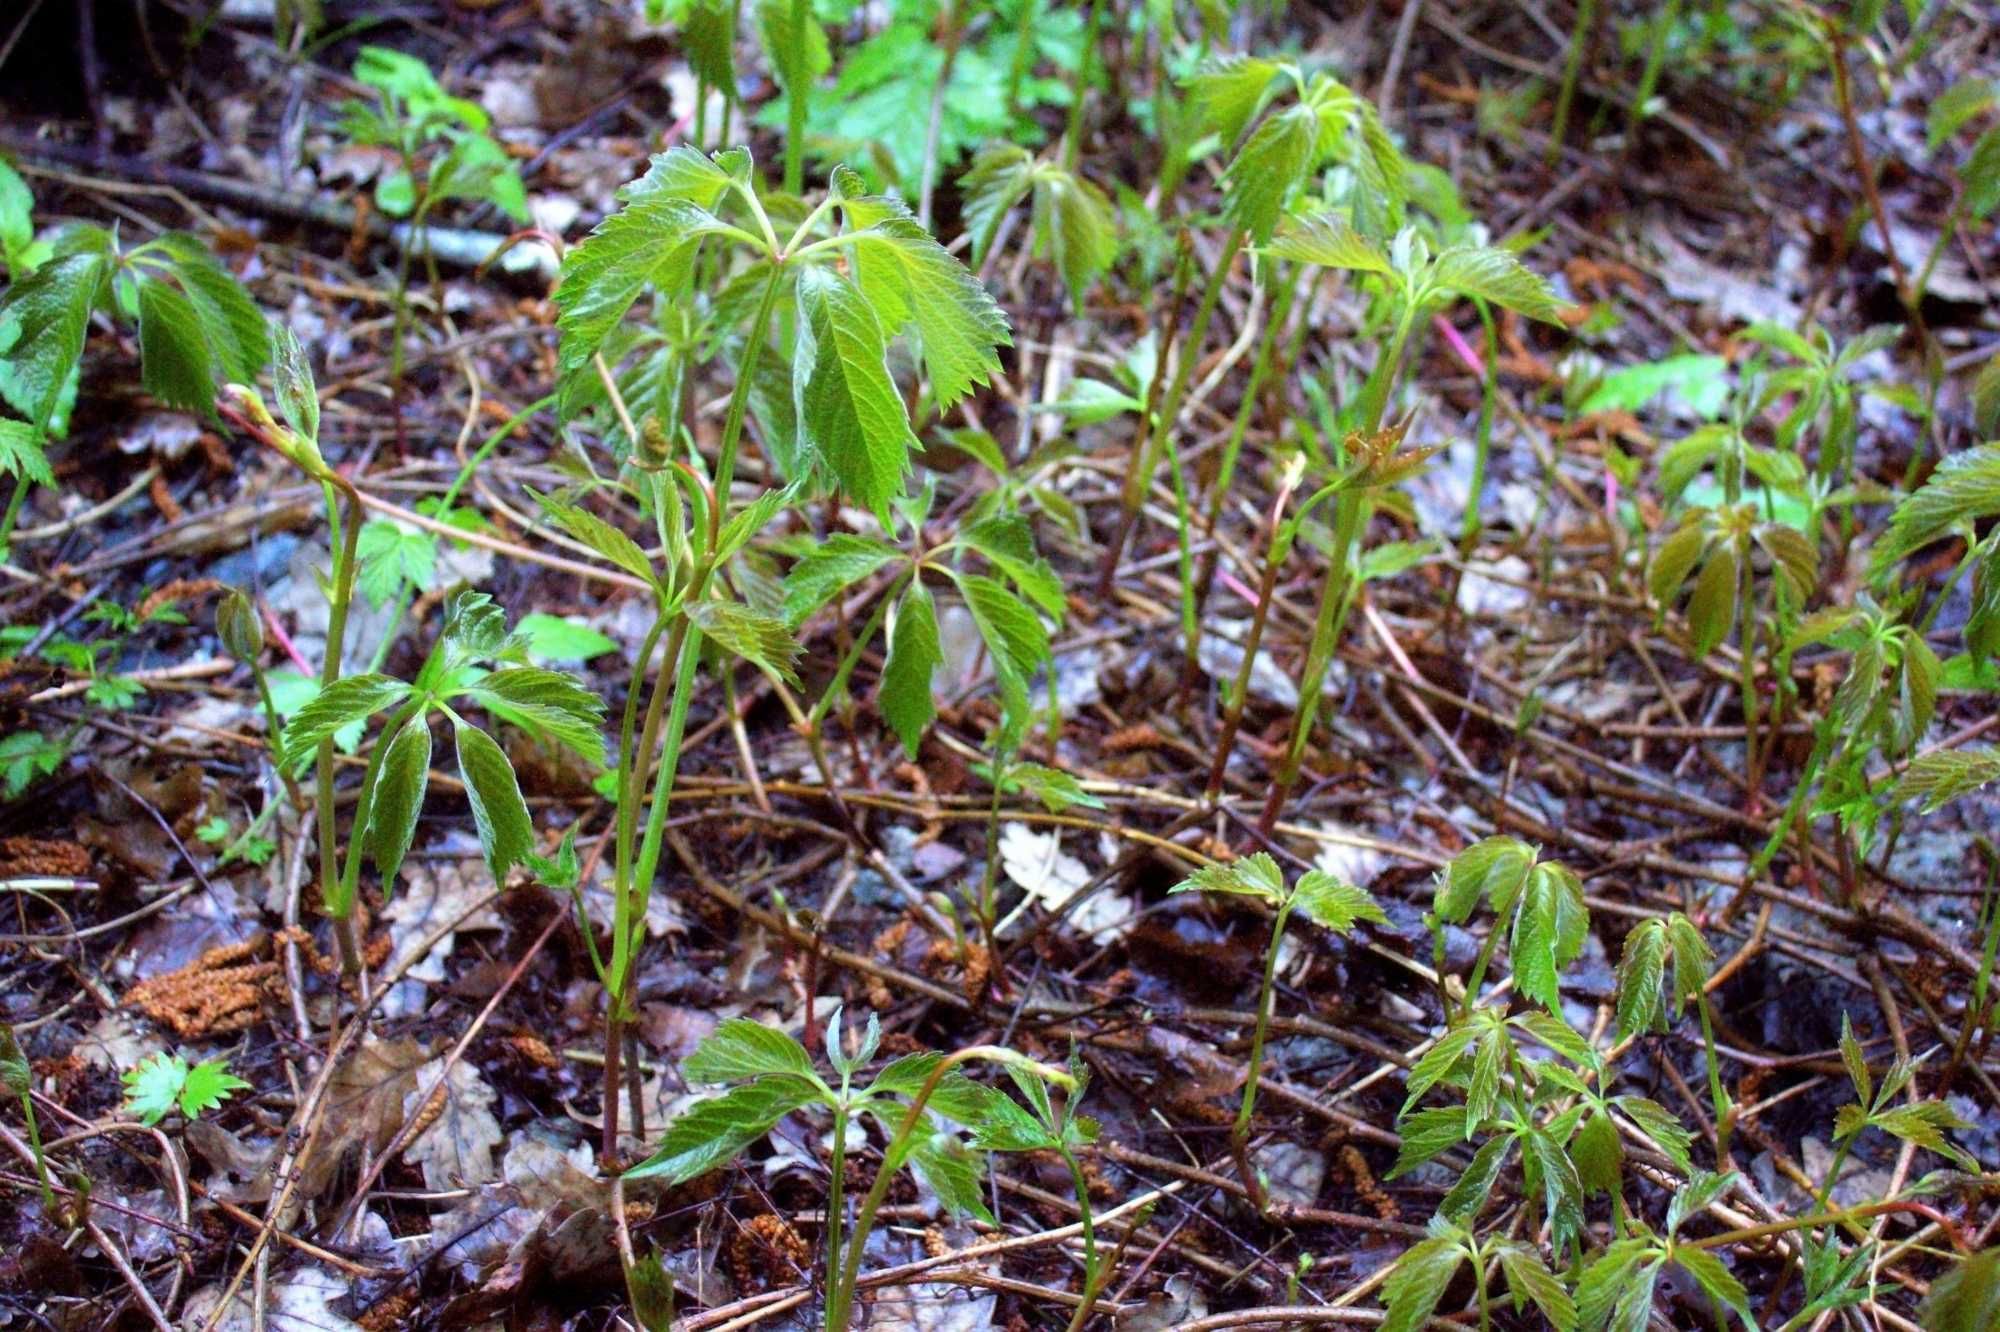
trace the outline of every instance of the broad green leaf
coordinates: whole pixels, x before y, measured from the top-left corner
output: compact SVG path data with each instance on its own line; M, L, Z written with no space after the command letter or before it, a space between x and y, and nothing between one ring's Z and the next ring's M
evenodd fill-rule
M1066 609L1066 598L1061 578L1036 550L1028 521L1018 514L1002 513L966 526L958 534L959 540L986 557L1025 595L1059 624Z
M1675 912L1666 918L1666 934L1669 947L1673 955L1672 988L1675 1016L1679 1016L1689 1001L1699 1000L1705 989L1714 955L1700 931L1683 913Z
M194 307L183 293L157 278L144 278L137 282L142 379L146 391L167 405L196 413L204 413L213 407L215 392L215 368Z
M1525 1244L1509 1243L1502 1247L1499 1254L1502 1271L1516 1312L1530 1302L1540 1311L1554 1332L1573 1332L1577 1317L1575 1303L1561 1281L1533 1248Z
M1011 1099L999 1096L990 1108L986 1117L976 1128L972 1145L983 1151L1020 1151L1053 1150L1062 1145L1061 1140L1052 1130Z
M1169 893L1198 892L1253 896L1277 905L1285 900L1286 890L1282 872L1274 859L1266 852L1256 852L1235 860L1202 866L1172 888Z
M1960 172L1964 185L1964 206L1973 216L1983 219L1991 215L2000 204L2000 124L1987 129L1978 139Z
M913 579L891 613L888 652L881 675L878 694L880 709L911 759L917 754L923 734L936 715L931 680L944 661L933 599L919 579Z
M1439 918L1454 924L1464 923L1483 895L1496 912L1500 911L1502 901L1510 903L1535 860L1535 850L1515 837L1494 836L1468 847L1453 858L1439 882L1434 905Z
M733 104L740 99L735 71L736 6L728 0L693 0L682 25L682 44L690 68L696 76Z
M507 667L484 676L470 696L530 732L551 739L597 765L605 762L605 744L603 736L604 701L571 674L538 667Z
M1319 121L1310 108L1295 106L1267 117L1254 131L1226 172L1224 213L1230 225L1245 232L1260 245L1268 241L1282 214L1289 192L1303 179L1313 160L1319 132Z
M1609 1327L1621 1332L1640 1332L1650 1311L1653 1291L1662 1259L1657 1243L1649 1238L1630 1237L1615 1241L1584 1269L1576 1293L1577 1327L1583 1332L1598 1332ZM1639 1322L1632 1325L1629 1314L1614 1323L1614 1314L1636 1308Z
M852 282L827 270L815 268L801 273L797 286L798 317L794 369L797 420L807 442L841 489L888 525L890 502L901 494L911 451L916 445L902 401L887 370L885 335L870 304Z
M1665 1219L1668 1235L1674 1234L1686 1220L1703 1212L1735 1185L1739 1177L1734 1171L1724 1172L1697 1170L1691 1174L1675 1192L1669 1203Z
M1621 1186L1624 1156L1619 1133L1609 1116L1597 1112L1586 1117L1569 1143L1569 1152L1582 1186L1587 1192L1617 1193Z
M1295 885L1292 895L1292 903L1295 909L1317 924L1340 933L1348 933L1359 921L1368 921L1386 926L1390 922L1381 907L1367 891L1315 868L1304 874Z
M0 296L0 393L42 438L50 433L52 420L81 359L90 314L110 276L112 258L107 250L92 250L54 258L26 277L15 281Z
M1381 1332L1419 1332L1427 1323L1465 1257L1461 1243L1454 1236L1438 1236L1416 1243L1398 1259L1383 1288L1383 1299L1388 1313L1380 1325Z
M833 534L816 544L794 564L785 579L785 619L795 627L849 587L869 576L902 554L896 548L875 539L844 532Z
M745 1081L773 1074L795 1074L809 1079L814 1076L811 1060L804 1048L786 1032L742 1017L723 1020L682 1062L681 1072L689 1081L701 1083L729 1083Z
M1578 415L1612 411L1640 411L1663 393L1674 393L1699 420L1713 419L1726 405L1730 386L1727 361L1721 356L1702 354L1682 354L1615 370L1598 380L1575 410Z
M671 199L690 203L704 210L713 211L732 183L729 174L705 153L686 144L679 144L649 158L647 173L621 191L621 198L627 202L655 199ZM702 0L697 0L695 8L704 7Z
M218 1058L193 1065L188 1069L177 1099L179 1108L185 1117L191 1119L219 1105L237 1091L249 1089L252 1084L230 1072L227 1058Z
M520 224L531 221L523 183L512 161L498 143L484 134L463 134L453 139L448 150L431 164L426 190L430 202L456 198L490 203Z
M2000 441L1948 455L1920 489L1899 503L1892 515L1888 532L1877 542L1870 564L1870 577L1879 579L1898 561L1950 533L1957 525L2000 514Z
M1583 1187L1575 1166L1568 1155L1549 1133L1535 1127L1524 1135L1525 1161L1532 1166L1531 1174L1539 1179L1544 1209L1556 1244L1560 1249L1583 1229Z
M1509 1020L1510 1024L1528 1033L1533 1039L1582 1068L1595 1068L1599 1059L1587 1038L1572 1027L1556 1012L1529 1010Z
M484 856L497 885L504 883L509 868L522 862L534 847L532 824L513 769L502 748L482 731L454 717L458 763Z
M120 1076L125 1089L123 1109L147 1126L155 1125L177 1108L180 1094L191 1068L180 1055L157 1052Z
M382 674L364 674L343 677L320 691L291 716L285 727L282 744L284 753L295 757L307 755L336 731L402 701L410 693L410 686L404 682Z
M379 873L385 893L393 891L398 870L411 845L426 789L432 752L432 739L426 712L420 709L387 742L378 776L367 832L367 850Z
M802 1078L781 1076L763 1078L696 1104L667 1126L653 1155L625 1173L628 1179L659 1178L668 1186L684 1183L723 1165L770 1130L786 1114L821 1097L817 1086Z
M939 406L948 407L963 398L976 385L987 383L1000 370L997 348L1012 344L1006 316L982 283L924 230L913 217L891 216L851 235L856 285L874 309L883 329L912 332Z
M1470 1077L1466 1085L1468 1128L1482 1124L1494 1117L1499 1105L1500 1086L1512 1045L1503 1026L1496 1023L1483 1026L1473 1052Z
M1433 262L1429 276L1431 288L1464 297L1479 299L1537 320L1560 325L1560 314L1567 307L1544 279L1527 268L1510 252L1492 247L1452 247L1441 252Z
M689 619L710 639L726 651L792 684L797 685L796 662L803 649L784 621L769 613L738 602L705 599L691 604L685 609Z
M525 642L530 657L546 662L579 663L588 661L618 649L617 641L598 630L576 619L535 612L522 617L515 628Z
M1373 242L1356 231L1341 214L1329 211L1302 218L1287 218L1280 225L1274 238L1263 250L1268 255L1334 269L1368 272L1394 277L1395 270L1387 254Z

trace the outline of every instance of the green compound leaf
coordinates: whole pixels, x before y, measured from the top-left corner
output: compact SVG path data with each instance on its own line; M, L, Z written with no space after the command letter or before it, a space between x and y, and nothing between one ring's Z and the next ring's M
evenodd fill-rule
M770 1076L735 1088L719 1096L698 1103L668 1125L653 1156L625 1173L628 1179L659 1178L669 1185L684 1183L723 1165L770 1130L785 1114L823 1097L816 1083L794 1076Z
M551 739L597 765L605 762L605 744L603 736L604 704L600 696L585 687L573 674L537 667L509 667L487 674L469 694L481 704L532 733Z
M948 407L1000 371L997 348L1012 344L1007 319L985 286L911 217L893 215L851 235L856 282L885 329L912 332L939 406Z
M82 356L90 314L109 278L112 260L108 250L93 250L55 258L0 293L0 395L29 422L39 440L46 437Z
M1387 1314L1380 1326L1382 1332L1417 1332L1426 1325L1466 1255L1456 1235L1441 1235L1419 1242L1404 1253L1384 1284L1383 1296Z
M1171 889L1169 893L1200 892L1253 896L1276 905L1285 901L1286 891L1282 870L1268 853L1256 852L1233 861L1203 866Z

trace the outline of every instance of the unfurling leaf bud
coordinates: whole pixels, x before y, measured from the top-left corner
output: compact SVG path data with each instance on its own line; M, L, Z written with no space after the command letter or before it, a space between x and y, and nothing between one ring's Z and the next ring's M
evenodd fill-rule
M248 596L240 590L231 590L218 605L215 616L216 631L225 650L240 663L253 664L261 657L264 647L263 627L257 609Z
M660 471L670 463L670 443L666 432L657 417L649 417L640 426L639 438L635 443L632 459L633 466L643 471Z
M223 385L220 408L243 427L317 480L330 481L334 479L315 442L276 421L255 389L234 383Z

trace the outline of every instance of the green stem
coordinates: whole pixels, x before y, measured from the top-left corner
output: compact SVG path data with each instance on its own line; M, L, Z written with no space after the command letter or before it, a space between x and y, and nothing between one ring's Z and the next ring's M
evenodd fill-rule
M335 563L331 580L329 619L320 679L322 693L340 679L344 641L352 595L363 508L358 491L336 475L326 484L329 520L336 533ZM318 744L317 759L315 812L318 832L322 902L332 919L344 976L351 979L360 975L362 960L352 921L352 900L342 904L339 894L341 880L335 824L335 746L331 733ZM343 525L332 489L337 486L346 492L349 502L348 519Z
M1468 556L1481 531L1480 503L1488 470L1494 410L1497 398L1499 344L1495 323L1488 302L1478 300L1476 304L1485 332L1485 353L1481 406L1475 433L1475 452L1469 481L1466 507L1461 527L1460 548L1461 556Z
M1739 687L1745 726L1745 769L1747 794L1754 807L1761 804L1760 716L1756 690L1756 624L1752 562L1747 548L1739 552L1737 601L1739 608Z
M1719 1056L1710 1003L1705 988L1696 998L1705 1046L1708 1082L1712 1105L1716 1119L1718 1161L1727 1161L1733 1128L1731 1120L1732 1104L1721 1082L1719 1070Z
M1092 0L1087 19L1072 98L1067 114L1063 152L1063 168L1074 175L1078 166L1084 105L1091 86L1092 66L1098 47L1104 0Z
M1476 1286L1476 1296L1481 1332L1491 1332L1492 1323L1491 1300L1487 1267L1484 1256L1475 1249L1471 1256Z
M1596 18L1596 0L1579 0L1565 64L1563 79L1555 108L1546 160L1551 166L1559 159L1566 135L1568 123L1585 53L1590 41Z
M1274 1004L1275 972L1290 908L1288 904L1278 908L1262 974L1259 1003L1248 1059L1247 1071L1238 1113L1232 1129L1232 1140L1240 1147L1247 1142L1253 1119L1256 1098L1260 1082L1263 1053Z
M787 86L787 124L783 176L784 188L787 193L797 196L802 188L803 145L805 140L808 103L808 88ZM791 0L790 31L793 41L801 41L811 20L811 0ZM803 66L803 52L793 52L794 59Z
M1093 1212L1088 1183L1073 1151L1064 1146L1058 1149L1069 1171L1078 1208L1084 1246L1084 1280L1080 1300L1064 1332L1080 1332L1093 1309L1105 1277L1096 1241Z
M13 531L32 483L26 475L18 476L4 514L0 516L0 558L5 558L8 552Z
M736 460L750 393L781 284L784 269L774 264L751 324L751 331L743 351L727 413L718 458L714 490L717 505L727 505L736 465Z
M840 1268L842 1256L845 1197L844 1185L846 1146L849 1122L849 1110L845 1085L843 1093L834 1106L833 1133L829 1156L830 1176L826 1212L826 1266L829 1277ZM840 1033L829 1031L828 1038L834 1042L840 1042Z

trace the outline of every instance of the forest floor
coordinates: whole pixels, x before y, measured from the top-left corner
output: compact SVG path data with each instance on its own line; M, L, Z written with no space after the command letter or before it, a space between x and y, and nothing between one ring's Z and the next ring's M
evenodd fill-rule
M1537 3L1406 2L1238 19L1240 42L1331 58L1419 161L1442 166L1491 237L1535 233L1526 261L1574 305L1563 328L1448 311L1411 366L1407 442L1443 450L1374 521L1370 543L1426 543L1361 587L1299 784L1268 838L1256 825L1289 731L1325 556L1308 541L1279 577L1220 799L1204 798L1281 472L1263 453L1325 418L1296 384L1253 413L1235 493L1191 549L1221 570L1187 662L1172 475L1162 466L1102 595L1135 417L1026 408L1070 401L1080 377L1131 389L1171 304L1166 262L1128 263L1072 314L1051 270L1018 248L983 265L1015 336L1001 375L952 418L1008 443L1069 604L1053 646L1060 727L1030 731L1026 755L1072 774L1098 803L1054 812L1010 795L994 826L979 769L997 715L972 629L946 614L938 724L910 761L864 688L830 715L838 801L763 675L716 673L694 703L639 975L630 1154L688 1100L676 1066L721 1019L743 1015L815 1037L834 1002L881 1017L887 1053L998 1042L1057 1063L1078 1051L1102 1136L1085 1161L1099 1212L1144 1198L1098 1313L1121 1330L1228 1326L1227 1311L1296 1303L1302 1322L1375 1321L1375 1279L1421 1236L1457 1171L1435 1165L1391 1179L1407 1072L1440 1029L1444 971L1464 975L1484 929L1429 926L1434 878L1461 849L1495 833L1521 837L1580 876L1593 928L1561 991L1568 1020L1609 1044L1622 941L1639 920L1684 911L1720 960L1708 994L1734 1130L1721 1161L1701 1030L1691 1015L1635 1045L1620 1080L1685 1120L1710 1162L1738 1169L1752 1221L1810 1214L1849 1088L1838 1045L1845 1017L1874 1061L1955 1049L1982 965L2000 800L1984 793L1900 822L1857 859L1831 821L1753 874L1814 744L1806 711L1770 731L1750 777L1734 648L1703 654L1648 601L1642 557L1666 505L1644 463L1716 416L1753 324L1820 325L1838 342L1908 317L1897 288L1942 233L1957 149L1925 141L1926 108L1949 83L2000 64L1990 7L1950 5L1911 67L1856 80L1857 124L1893 227L1870 221L1832 79L1752 23L1697 64L1666 63L1659 114L1631 119L1621 11L1593 43L1559 151L1548 120L1569 36ZM0 1327L395 1328L602 1328L628 1321L617 1231L665 1261L688 1328L809 1326L825 1197L824 1130L794 1116L738 1163L681 1187L615 1193L598 1168L603 998L568 900L537 886L494 884L453 771L440 769L394 896L364 891L370 1009L326 1096L327 1130L300 1162L296 1113L354 1002L316 962L331 953L299 812L273 797L256 689L211 628L228 589L256 598L277 666L310 680L327 645L326 528L318 490L222 422L166 409L139 389L137 338L101 324L55 475L21 510L1 584L0 734L60 738L64 749L0 808L0 1017L20 1034L58 1184L88 1179L94 1230L67 1233L40 1204L30 1161L0 1154ZM332 125L362 40L413 52L493 116L543 226L578 240L654 152L691 134L685 56L618 6L422 1L288 62L267 18L100 5L93 59L79 59L72 5L31 13L0 58L0 145L35 191L36 217L199 234L320 364L323 451L409 533L490 434L552 391L557 345L547 271L418 270L402 389L392 386L396 252L367 203L382 155L342 144ZM459 501L483 520L475 541L426 545L350 625L347 657L414 671L452 587L470 583L544 631L619 713L645 626L643 598L552 541L530 495L571 480L564 430L536 413L472 469ZM875 1289L867 1326L940 1332L1063 1327L1076 1205L1058 1161L996 1156L987 1229L899 1184L867 1269L958 1256ZM1913 330L1853 368L1866 384L1923 386L1926 348L1943 370L1927 426L1894 394L1862 397L1855 474L1887 485L1975 441L1967 384L2000 337L1993 230L1972 225L1941 248ZM1342 938L1298 924L1283 947L1252 1154L1281 1210L1251 1208L1230 1147L1270 920L1173 887L1199 862L1259 850L1369 888L1388 917ZM1176 446L1199 485L1236 419L1259 300L1246 266L1224 289ZM1156 151L1137 110L1158 62L1119 43L1116 95L1093 100L1081 167L1146 210ZM121 1075L160 1050L228 1063L248 1087L208 1114L143 1129L121 1110ZM539 833L600 844L612 812L581 766L505 730ZM1359 297L1326 283L1301 302L1298 381L1353 382ZM2000 1066L1982 1043L1936 1094L1968 1124L1954 1139L1989 1169L2000 1160ZM1904 1328L1939 1270L1937 1228L1885 1254L1862 1325ZM1856 1145L1835 1200L1891 1195L1939 1162L1880 1134ZM976 892L993 855L1008 925L996 949L952 938L938 906ZM1776 1248L1746 1241L1727 1255L1771 1327L1796 1307ZM1821 562L1821 595L1844 604L1861 587L1880 504ZM1992 695L1946 687L1928 745L1992 738ZM947 518L992 482L938 433L925 441ZM868 600L804 629L813 697ZM1930 1198L1975 1248L2000 1226L1991 1195ZM1970 613L1945 559L1916 570L1948 638ZM1665 363L1665 390L1589 398L1604 372ZM1808 706L1839 684L1838 657L1786 658ZM1698 1291L1661 1287L1654 1327L1707 1325ZM696 384L696 439L712 443L728 381ZM497 238L512 228L494 209L461 205L440 224ZM957 162L940 172L936 231L958 236ZM261 864L221 854L272 803ZM1469 537L1460 530L1481 429L1493 442ZM767 167L783 152L757 117L747 138ZM1897 1242L1926 1224L1902 1214L1871 1223ZM266 1307L222 1302L239 1274ZM1490 423L1480 372L1499 349ZM609 913L601 866L584 896Z

